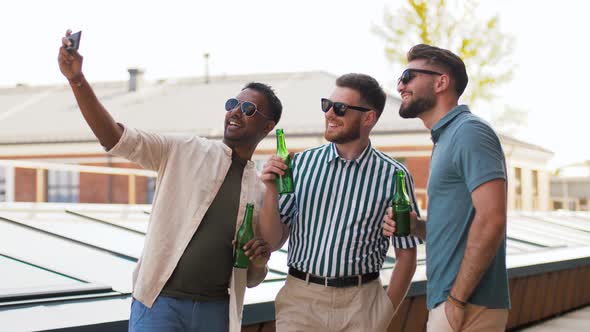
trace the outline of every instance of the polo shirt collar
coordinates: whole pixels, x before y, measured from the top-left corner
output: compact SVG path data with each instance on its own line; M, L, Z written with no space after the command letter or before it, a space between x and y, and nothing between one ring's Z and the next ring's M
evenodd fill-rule
M449 124L460 114L466 112L470 112L468 105L459 105L455 107L435 124L432 128L431 133L431 138L433 142L436 142L444 130L447 126Z

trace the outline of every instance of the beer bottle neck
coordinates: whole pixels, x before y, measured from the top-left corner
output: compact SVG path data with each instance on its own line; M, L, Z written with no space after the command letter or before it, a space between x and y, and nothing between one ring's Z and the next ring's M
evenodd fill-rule
M251 223L253 215L253 206L249 204L248 204L246 208L246 211L244 217L244 224L249 223Z
M395 175L396 180L395 195L401 197L406 198L408 197L406 189L404 173L400 172L396 172Z
M277 150L278 154L282 154L287 153L287 150L284 135L282 132L277 134Z

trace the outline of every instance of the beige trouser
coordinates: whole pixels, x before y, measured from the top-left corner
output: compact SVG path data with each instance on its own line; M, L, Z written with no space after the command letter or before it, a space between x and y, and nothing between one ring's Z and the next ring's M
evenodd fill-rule
M335 288L312 283L308 284L304 281L289 275L285 285L278 293L275 301L276 317L276 331L281 332L303 331L316 332L330 331L379 332L386 331L394 314L394 308L379 279L374 280L359 287Z
M467 332L496 332L505 331L508 318L508 309L489 309L480 305L466 304L464 323L461 330ZM444 307L446 302L443 302L430 311L429 313L427 325L427 332L453 332L453 331L447 319Z

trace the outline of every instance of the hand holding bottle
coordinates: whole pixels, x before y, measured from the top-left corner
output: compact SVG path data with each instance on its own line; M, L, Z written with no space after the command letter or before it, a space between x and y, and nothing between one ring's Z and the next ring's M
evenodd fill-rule
M287 170L288 166L282 158L278 156L273 155L267 162L263 168L261 175L261 178L267 187L271 187L276 188L276 180L279 176L283 176Z
M392 207L388 207L384 216L383 221L383 235L389 237L393 236L396 231L396 222L394 218L393 211ZM410 216L411 226L410 224L411 233L413 234L419 222L416 212L410 210Z
M256 266L261 267L265 266L268 261L270 257L270 247L267 242L260 238L254 238L247 243L243 248L245 252L245 255L249 257L251 264Z

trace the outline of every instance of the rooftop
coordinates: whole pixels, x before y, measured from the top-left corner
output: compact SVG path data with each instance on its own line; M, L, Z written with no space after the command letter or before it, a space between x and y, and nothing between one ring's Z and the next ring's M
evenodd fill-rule
M112 205L35 203L0 203L0 325L22 330L44 330L107 323L125 323L129 314L132 271L141 253L151 207L147 205ZM590 213L548 212L518 212L509 215L507 244L509 276L516 277L582 263L590 266ZM287 275L287 247L273 253L269 263L270 271L265 281L259 286L246 292L244 320L245 325L274 319L273 302ZM408 296L425 293L425 252L422 245L418 252L418 267ZM395 260L391 248L381 275L384 285L388 282Z
M223 105L228 98L236 95L248 82L257 81L271 85L283 103L284 108L280 126L290 135L322 135L324 131L324 119L320 110L320 99L331 94L337 76L323 71L214 76L206 83L204 78L197 77L144 82L137 91L128 92L128 81L90 82L99 99L118 122L153 132L164 133L193 134L211 138L221 138L224 115ZM48 85L44 86L21 86L10 88L0 88L0 145L72 142L96 142L95 138L79 113L74 97L68 85ZM385 109L372 133L422 133L429 136L420 119L402 119L397 115L401 99L388 93ZM502 142L546 153L552 153L545 148L501 134Z

